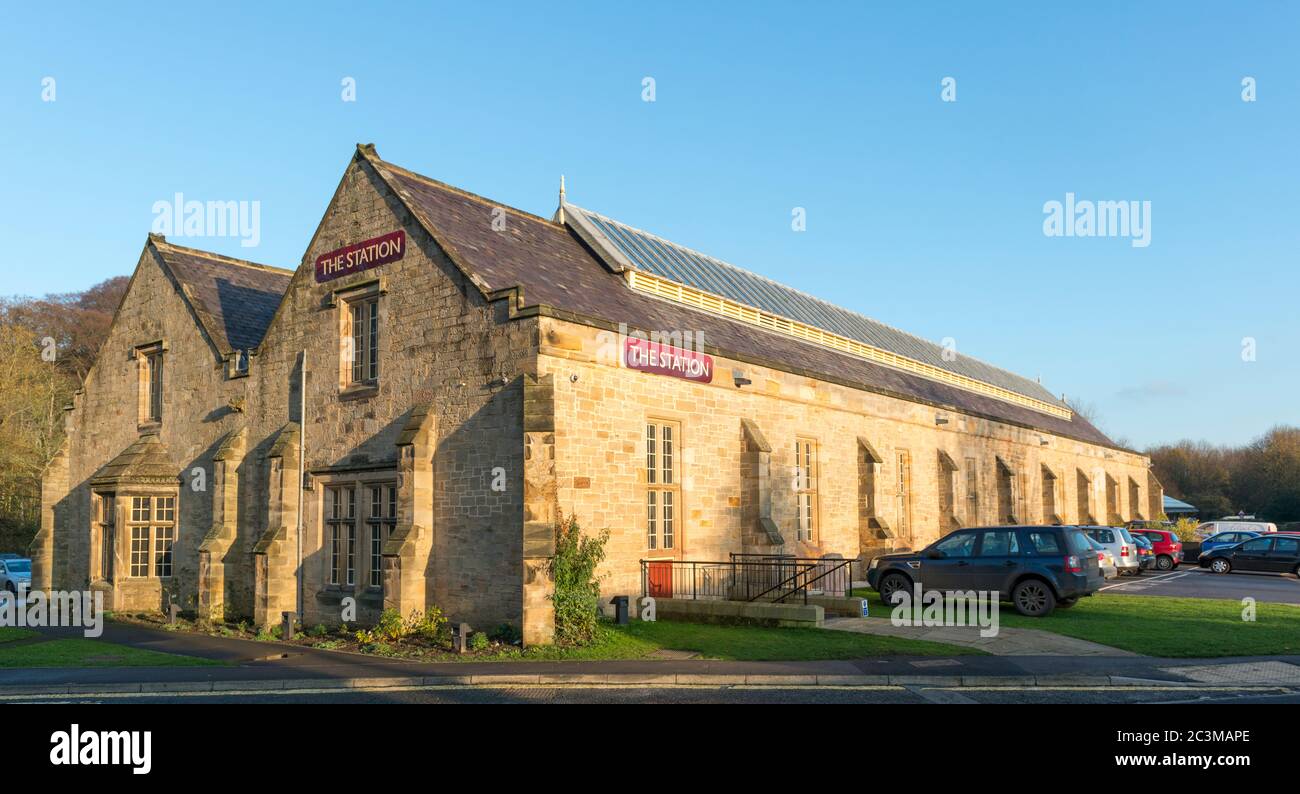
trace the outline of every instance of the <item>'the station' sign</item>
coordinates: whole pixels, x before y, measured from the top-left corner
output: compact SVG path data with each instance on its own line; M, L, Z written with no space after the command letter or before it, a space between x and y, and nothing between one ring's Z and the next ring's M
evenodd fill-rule
M624 349L624 363L628 368L655 374L671 376L702 383L711 383L714 364L712 357L702 353L631 336L625 338Z
M322 255L315 261L315 275L317 283L321 283L402 259L404 255L406 238L403 229L385 235L341 248Z

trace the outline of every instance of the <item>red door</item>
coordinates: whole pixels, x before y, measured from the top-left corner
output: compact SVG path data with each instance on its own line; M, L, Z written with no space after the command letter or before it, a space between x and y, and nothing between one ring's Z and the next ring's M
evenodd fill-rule
M648 595L653 598L673 598L673 584L672 580L673 566L672 562L651 562L647 564Z

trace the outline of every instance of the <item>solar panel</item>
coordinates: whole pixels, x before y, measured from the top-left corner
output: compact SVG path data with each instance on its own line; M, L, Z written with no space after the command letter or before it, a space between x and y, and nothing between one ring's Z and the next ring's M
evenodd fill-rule
M1039 383L962 354L950 361L943 358L944 347L735 266L593 212L565 203L566 212L575 213L597 230L614 249L636 269L790 319L957 374L1057 405L1063 405Z

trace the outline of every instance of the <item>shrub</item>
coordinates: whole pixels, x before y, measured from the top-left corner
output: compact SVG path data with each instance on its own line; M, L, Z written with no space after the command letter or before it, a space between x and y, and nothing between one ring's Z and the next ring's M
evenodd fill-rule
M522 639L521 632L513 625L509 623L502 623L491 633L491 638L505 645L513 645L519 643Z
M1199 525L1197 520L1189 518L1181 518L1174 524L1173 531L1182 542L1193 542L1198 540L1196 530Z
M477 651L486 650L489 646L489 639L486 633L481 632L477 632L470 635L468 646L470 650Z
M554 592L551 597L554 605L555 637L560 644L581 645L588 644L595 639L600 591L599 579L594 572L605 557L605 547L610 535L609 530L603 530L594 537L583 535L575 518L571 516L566 519L562 517L555 527L556 545L555 554L550 561L548 571L554 583Z
M421 639L432 642L438 642L441 629L448 622L438 606L430 604L424 612L413 611L407 622L408 631Z
M413 610L408 618L403 620L398 610L390 608L383 611L376 626L368 630L358 630L355 635L357 642L363 645L377 644L396 645L414 636L431 642L437 640L440 627L447 622L438 607L430 605L426 611Z

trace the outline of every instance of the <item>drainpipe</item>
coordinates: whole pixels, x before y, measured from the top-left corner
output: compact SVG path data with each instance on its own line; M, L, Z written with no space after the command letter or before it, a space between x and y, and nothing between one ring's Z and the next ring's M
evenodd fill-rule
M306 398L307 354L305 348L301 353L300 386L300 402L299 479L296 530L296 611L300 625L304 615L302 556L302 538L304 518L304 493L306 482L305 438L306 428L305 414Z

